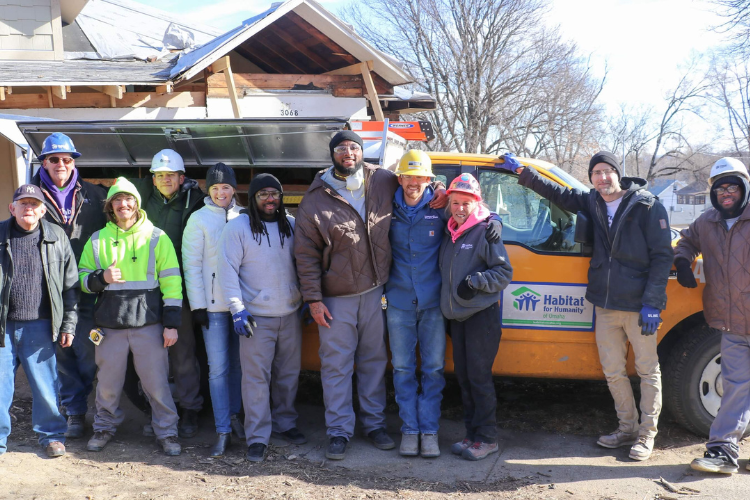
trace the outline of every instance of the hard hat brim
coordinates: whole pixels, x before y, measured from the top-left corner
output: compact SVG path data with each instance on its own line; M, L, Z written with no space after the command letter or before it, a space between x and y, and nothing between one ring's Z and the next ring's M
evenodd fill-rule
M423 170L415 169L411 169L413 170L401 171L395 174L399 176L403 175L416 176L421 176L434 178L435 174L431 172L426 172Z
M59 150L61 151L56 151L38 155L37 157L40 161L44 161L45 158L49 155L53 155L57 153L66 153L70 154L73 159L78 159L81 155L82 154L76 151L63 151Z

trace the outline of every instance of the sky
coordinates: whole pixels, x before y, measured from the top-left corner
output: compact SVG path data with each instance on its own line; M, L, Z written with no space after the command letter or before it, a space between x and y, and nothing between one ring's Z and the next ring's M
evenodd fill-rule
M676 85L684 73L687 62L694 54L702 54L721 42L722 36L708 29L720 23L709 2L702 0L550 0L551 8L547 18L550 25L558 25L564 37L576 43L584 54L589 55L596 74L602 75L605 63L608 71L606 86L600 98L613 114L622 103L635 107L652 106L656 111L664 107L664 94ZM239 25L244 20L270 7L272 0L163 0L157 5L151 0L134 0L147 5L177 14L190 21L207 24L225 31ZM317 0L334 13L347 3L360 0Z

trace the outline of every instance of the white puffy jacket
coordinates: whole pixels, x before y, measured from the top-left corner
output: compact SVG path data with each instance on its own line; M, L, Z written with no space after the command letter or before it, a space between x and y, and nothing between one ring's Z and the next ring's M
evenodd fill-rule
M191 215L183 232L182 251L184 279L191 310L200 309L206 309L210 312L225 312L230 310L225 302L217 273L219 251L218 244L222 232L228 221L237 217L242 209L235 204L234 199L227 209L219 207L207 196L205 200L205 206Z

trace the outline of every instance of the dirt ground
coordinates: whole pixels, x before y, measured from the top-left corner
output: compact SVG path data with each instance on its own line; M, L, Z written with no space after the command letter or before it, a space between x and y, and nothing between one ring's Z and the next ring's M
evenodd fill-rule
M396 451L376 451L359 435L351 441L346 461L328 462L323 456L326 443L320 383L316 373L302 376L298 402L301 429L310 437L308 446L271 446L267 462L253 465L244 460L245 444L234 444L226 458L214 460L206 456L214 438L212 416L207 408L201 415L202 430L196 438L182 440L183 455L168 458L140 431L147 418L123 400L128 418L103 453L85 451L86 440L68 440L66 457L46 459L30 426L31 403L23 389L19 389L12 409L13 425L8 452L0 458L1 482L0 499L214 499L233 498L284 499L489 498L498 499L597 499L748 498L750 474L744 470L736 476L717 478L694 474L686 464L701 453L703 440L678 427L667 414L663 416L653 459L643 464L627 461L627 450L603 451L592 443L600 432L613 430L617 425L609 394L603 382L499 380L497 384L501 453L481 462L470 463L448 454L449 442L462 436L460 396L455 380L449 379L445 392L441 430L442 457L434 461L401 458ZM399 421L390 383L387 429L398 443ZM691 488L676 494L657 481L663 476L671 486ZM750 448L743 443L743 454Z

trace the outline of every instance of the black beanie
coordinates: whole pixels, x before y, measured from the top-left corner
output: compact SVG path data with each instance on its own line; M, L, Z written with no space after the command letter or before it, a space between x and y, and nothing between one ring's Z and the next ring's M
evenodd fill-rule
M342 130L335 134L331 140L329 144L329 148L331 157L333 160L334 152L334 148L342 142L346 140L355 142L361 146L359 147L363 147L363 142L361 137L356 133L350 130Z
M282 187L278 179L270 173L262 173L253 178L249 186L248 192L249 198L253 198L255 194L262 189L271 187L276 188L279 192L283 192Z
M721 214L722 218L727 219L740 215L747 205L750 195L750 185L747 180L741 177L733 175L729 175L718 178L712 185L709 194L712 206ZM713 189L724 184L735 185L739 185L741 192L739 202L735 210L731 213L728 212L719 205L717 196Z
M211 186L217 184L227 184L231 186L235 189L237 188L236 178L233 169L220 162L210 168L209 169L206 175L206 190L210 189Z
M616 171L620 180L622 179L622 172L620 164L616 157L613 153L606 151L601 151L593 155L589 163L588 173L589 179L591 182L592 171L595 166L600 163L605 163L613 167Z

